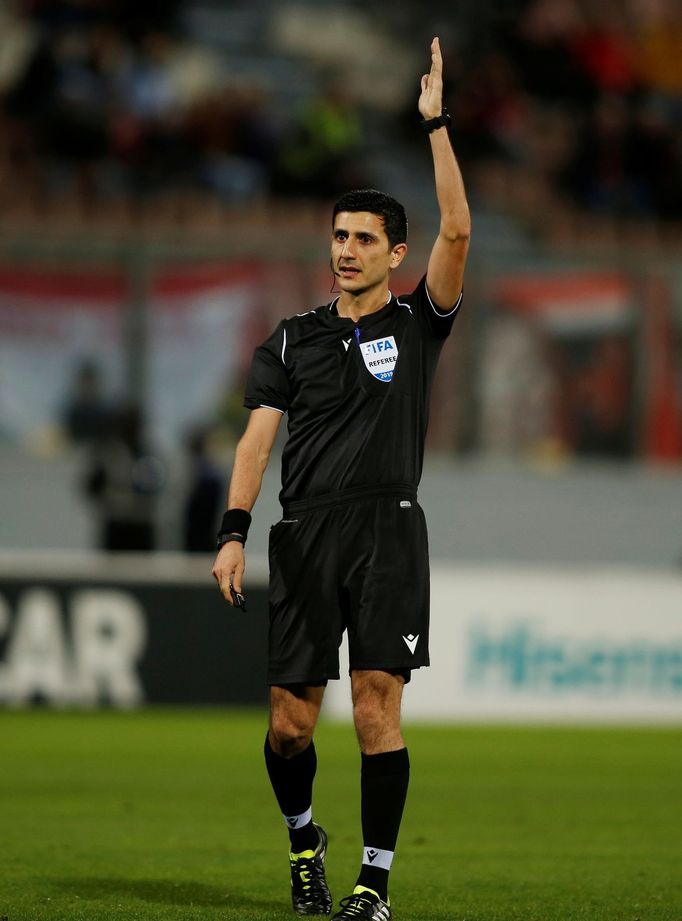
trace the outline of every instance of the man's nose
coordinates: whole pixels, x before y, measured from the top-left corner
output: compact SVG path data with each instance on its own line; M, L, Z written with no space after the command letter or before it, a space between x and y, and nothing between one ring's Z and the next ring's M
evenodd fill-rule
M341 255L345 257L349 257L353 258L354 253L350 238L346 238L344 241L343 246L341 251Z

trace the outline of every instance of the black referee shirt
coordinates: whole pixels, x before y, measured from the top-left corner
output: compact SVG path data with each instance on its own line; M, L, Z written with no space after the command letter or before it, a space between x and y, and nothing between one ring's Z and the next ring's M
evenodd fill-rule
M282 454L282 503L337 493L347 488L395 485L411 486L416 490L421 476L431 388L439 355L463 298L447 313L435 309L423 278L412 294L391 297L384 307L358 321L337 316L336 301L282 321L268 339L255 350L246 388L244 405L250 409L268 407L288 414L288 438Z

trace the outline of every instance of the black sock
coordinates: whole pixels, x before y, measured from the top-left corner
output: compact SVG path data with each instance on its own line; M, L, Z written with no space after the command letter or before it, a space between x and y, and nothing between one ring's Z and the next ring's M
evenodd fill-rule
M361 781L361 814L364 849L363 860L357 884L376 891L385 902L388 897L388 876L397 840L409 783L409 758L407 748L400 750L372 755L362 754Z
M302 752L290 759L286 759L274 752L266 735L264 751L268 774L281 811L288 829L292 854L308 850L314 850L319 842L319 835L312 821L312 790L317 764L316 752L313 742Z

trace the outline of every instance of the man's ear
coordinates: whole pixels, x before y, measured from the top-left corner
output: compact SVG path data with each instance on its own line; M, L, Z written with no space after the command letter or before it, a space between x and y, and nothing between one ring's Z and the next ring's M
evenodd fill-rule
M407 243L401 243L392 248L390 260L390 268L393 269L397 268L403 260L407 252Z

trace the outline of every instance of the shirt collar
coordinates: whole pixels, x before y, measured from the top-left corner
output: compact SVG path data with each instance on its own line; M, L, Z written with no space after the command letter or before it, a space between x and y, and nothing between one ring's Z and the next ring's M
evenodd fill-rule
M371 317L375 316L385 309L385 307L389 305L393 299L393 293L389 290L388 298L385 304L380 308L372 313L360 318L359 322L367 321ZM332 316L339 317L337 307L340 296L339 294L334 300L329 303L327 308ZM350 319L345 317L339 319Z

